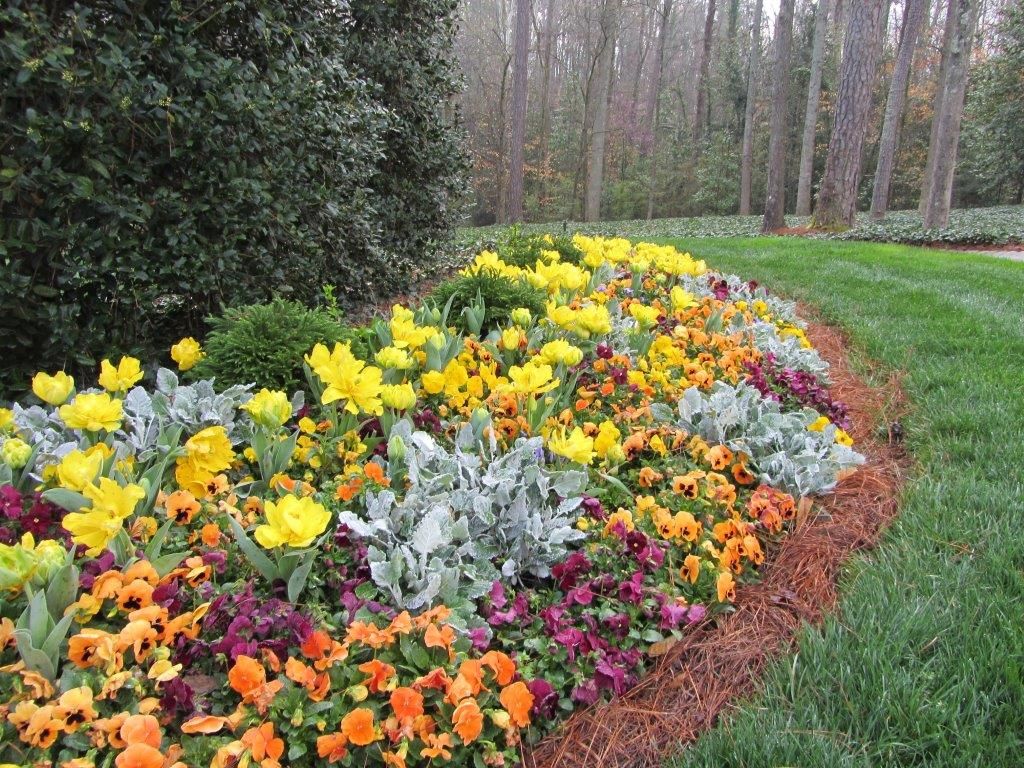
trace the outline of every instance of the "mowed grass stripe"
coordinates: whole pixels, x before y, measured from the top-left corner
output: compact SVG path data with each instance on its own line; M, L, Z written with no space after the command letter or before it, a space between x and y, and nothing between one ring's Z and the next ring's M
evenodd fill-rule
M764 691L670 762L671 766L799 766L803 768L855 766L1019 766L1024 764L1024 399L1024 264L971 255L885 245L754 238L672 241L718 268L764 282L770 289L814 305L825 319L846 329L866 374L880 381L893 369L905 372L902 382L912 406L905 420L908 447L917 463L903 495L901 514L877 549L854 559L844 573L839 612L819 628L804 629L795 652L772 666L764 681Z

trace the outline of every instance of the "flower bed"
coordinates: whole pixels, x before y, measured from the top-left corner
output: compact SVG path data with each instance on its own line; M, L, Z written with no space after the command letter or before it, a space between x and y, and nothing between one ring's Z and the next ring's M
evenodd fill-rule
M103 362L98 388L79 391L65 374L38 374L32 385L39 402L0 410L0 589L0 760L19 765L101 766L366 765L502 765L517 762L521 741L538 738L575 707L624 692L689 626L730 608L737 583L757 577L757 568L799 510L862 461L844 430L846 410L829 395L828 367L809 344L792 305L669 247L577 236L567 248L541 237L537 262L522 267L486 251L466 270L527 282L549 296L543 318L520 308L483 337L484 298L455 313L449 306L394 307L390 317L375 321L373 360L359 360L346 345L316 346L306 357L310 396L183 382L169 369L156 370L147 388L139 361ZM191 339L171 350L182 371L195 366L203 350Z

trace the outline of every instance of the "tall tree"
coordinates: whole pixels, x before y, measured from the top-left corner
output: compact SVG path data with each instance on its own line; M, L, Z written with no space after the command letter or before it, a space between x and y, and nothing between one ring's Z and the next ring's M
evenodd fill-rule
M770 130L766 200L762 231L767 232L784 226L786 148L787 144L787 112L790 74L789 70L792 42L792 34L795 0L781 0L775 34L775 58L773 70L772 107Z
M530 44L530 27L531 5L530 0L516 0L511 119L511 132L508 205L506 220L511 223L521 222L523 218L524 178L528 72L528 56Z
M603 184L604 164L607 139L609 103L613 74L615 49L621 0L604 0L601 10L599 25L599 50L594 74L588 92L588 101L592 101L593 115L586 170L584 221L597 221L600 217L601 199Z
M540 161L538 188L538 197L541 207L545 206L550 159L551 111L550 102L550 92L552 76L552 61L553 41L555 36L554 17L554 0L547 0L544 21L543 31L538 34L538 56L541 74L539 155Z
M932 112L933 118L931 123L927 157L922 182L919 206L919 212L924 215L930 195L930 185L934 175L935 153L937 146L937 138L939 127L939 122L935 117L942 113L943 109L944 84L949 61L950 47L950 42L953 36L957 16L954 12L955 0L947 0L946 5L947 10L943 34L940 64L935 90L932 102ZM936 7L937 12L942 6L941 0Z
M753 151L753 128L759 69L760 47L762 15L762 0L756 0L752 25L750 47L747 66L747 89L744 116L740 177L741 181L739 209L740 215L750 215L750 209Z
M825 48L830 8L830 0L819 0L815 12L815 21L808 88L802 137L796 208L796 215L809 216L811 211L811 194L815 149L815 143L820 100Z
M699 60L696 102L693 118L692 140L693 144L693 156L695 161L701 155L709 94L709 73L716 7L716 0L707 0L701 55Z
M861 173L863 147L868 128L869 115L883 39L889 0L858 0L851 9L843 47L841 72L833 128L814 218L815 227L851 227L856 213L857 191Z
M646 128L643 138L642 151L649 160L648 167L649 180L646 215L647 220L652 220L658 175L654 160L657 156L658 138L658 127L660 112L660 96L664 71L665 53L670 21L674 3L673 0L661 0L659 12L656 55L654 65L654 72L647 97L646 116Z
M918 38L924 22L928 15L929 0L906 0L898 50L886 104L871 202L871 218L878 220L883 219L888 208L891 183L899 140L899 128L903 118L910 73Z
M980 0L950 0L949 13L955 15L952 32L947 42L948 58L942 86L942 111L933 116L933 121L938 122L938 129L935 136L934 159L923 216L923 223L926 228L944 227L948 225L953 182L967 80L969 60L980 9Z

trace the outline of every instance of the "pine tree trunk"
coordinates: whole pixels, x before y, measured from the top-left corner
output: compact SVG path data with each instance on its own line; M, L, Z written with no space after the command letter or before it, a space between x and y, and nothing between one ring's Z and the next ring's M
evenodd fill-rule
M755 4L750 51L748 57L747 90L744 117L740 175L741 181L739 211L739 215L749 215L751 203L753 144L753 127L758 75L758 62L760 51L760 40L762 13L762 0L756 0Z
M861 173L863 147L867 132L872 98L883 39L889 0L858 0L852 7L842 53L842 66L833 127L813 225L824 228L848 227L853 225L856 212L857 191Z
M601 48L594 80L594 117L590 145L587 162L587 174L585 191L584 220L590 222L599 220L603 182L609 103L611 89L620 0L605 0L601 15L600 27Z
M540 169L538 187L538 197L541 208L544 208L547 192L547 179L550 156L551 111L550 106L551 61L554 32L553 20L554 8L554 0L547 0L543 37L543 48L538 52L542 70L540 128Z
M530 0L516 0L511 119L510 159L509 178L508 211L506 219L509 223L517 223L523 221L524 173L527 102L528 55L530 44Z
M650 221L653 217L655 196L657 188L657 169L654 161L657 155L658 141L657 131L660 114L660 95L662 83L667 35L674 0L663 0L660 14L654 74L652 79L648 96L643 152L648 161L647 165L649 173L646 218Z
M954 175L967 81L970 55L980 10L980 0L951 0L957 16L943 85L942 112L934 118L939 124L936 137L935 160L923 217L924 228L939 228L948 226Z
M809 216L811 211L811 193L817 124L820 101L824 56L829 14L829 0L819 0L815 13L815 23L807 98L802 138L796 209L797 216Z
M762 231L767 232L784 227L785 199L785 163L787 140L787 128L786 123L790 74L789 69L792 41L792 32L795 0L781 0L775 35L775 58L773 74L772 112L770 122L770 136L766 202Z
M920 31L928 14L929 0L907 0L904 9L904 17L898 51L886 104L871 202L871 219L882 220L888 208L891 184L899 138L899 129L905 105L911 67Z
M932 106L932 120L925 168L922 180L921 193L919 203L919 213L923 216L925 212L930 194L930 185L934 174L935 154L939 124L938 116L943 112L944 84L946 80L946 72L948 68L951 45L957 18L955 0L947 0L947 11L943 34L942 50L939 71Z
M716 8L716 0L708 0L706 12L701 55L699 66L696 104L693 119L692 141L694 146L692 152L695 163L701 154L708 101L708 84L713 31Z

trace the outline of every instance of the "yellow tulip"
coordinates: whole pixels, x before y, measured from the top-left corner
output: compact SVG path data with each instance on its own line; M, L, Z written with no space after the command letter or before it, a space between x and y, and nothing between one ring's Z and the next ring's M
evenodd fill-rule
M553 371L550 365L531 361L523 366L510 366L509 375L513 392L524 395L538 395L550 391L559 385L560 379L552 379Z
M187 337L182 339L171 347L170 353L173 360L178 364L179 370L183 371L188 371L201 361L205 356L200 344L194 337Z
M397 385L383 385L381 391L381 398L384 405L399 411L405 411L412 407L416 404L417 396L415 391L411 384L406 383Z
M58 406L66 402L74 389L74 379L63 371L59 371L52 376L42 372L37 373L32 380L32 391L43 401L53 406Z
M430 395L438 394L443 391L445 384L445 377L443 373L438 371L430 371L423 374L421 378L421 385L426 393Z
M548 442L548 447L551 452L583 465L589 465L595 456L594 439L584 434L580 427L576 427L568 434L563 431L560 435L550 438Z
M119 428L123 417L122 400L112 398L108 393L84 393L77 395L71 403L61 406L59 410L60 417L69 428L95 432L102 430L112 432Z
M98 486L90 485L84 489L83 494L92 501L92 506L79 512L66 514L61 525L70 533L75 544L86 545L88 555L95 556L105 549L122 528L123 521L134 512L136 505L147 495L141 486L132 484L122 487L110 478L100 478Z
M300 548L309 546L327 528L331 515L327 509L309 497L300 498L290 494L277 501L267 500L265 504L265 512L267 523L256 527L255 536L260 545L268 549L284 546Z
M115 368L107 358L101 362L101 371L97 382L105 389L114 393L126 391L143 377L139 360L133 357L123 356Z
M569 367L577 365L583 360L583 351L564 340L559 339L543 345L540 351L539 358L540 362L546 363L552 365L564 364Z
M256 423L268 429L275 430L281 427L292 415L292 408L287 394L282 391L272 391L264 388L254 395L242 408L248 412Z
M59 484L66 489L80 492L94 481L101 471L105 458L102 452L93 450L86 452L79 450L73 450L63 458L56 471Z

